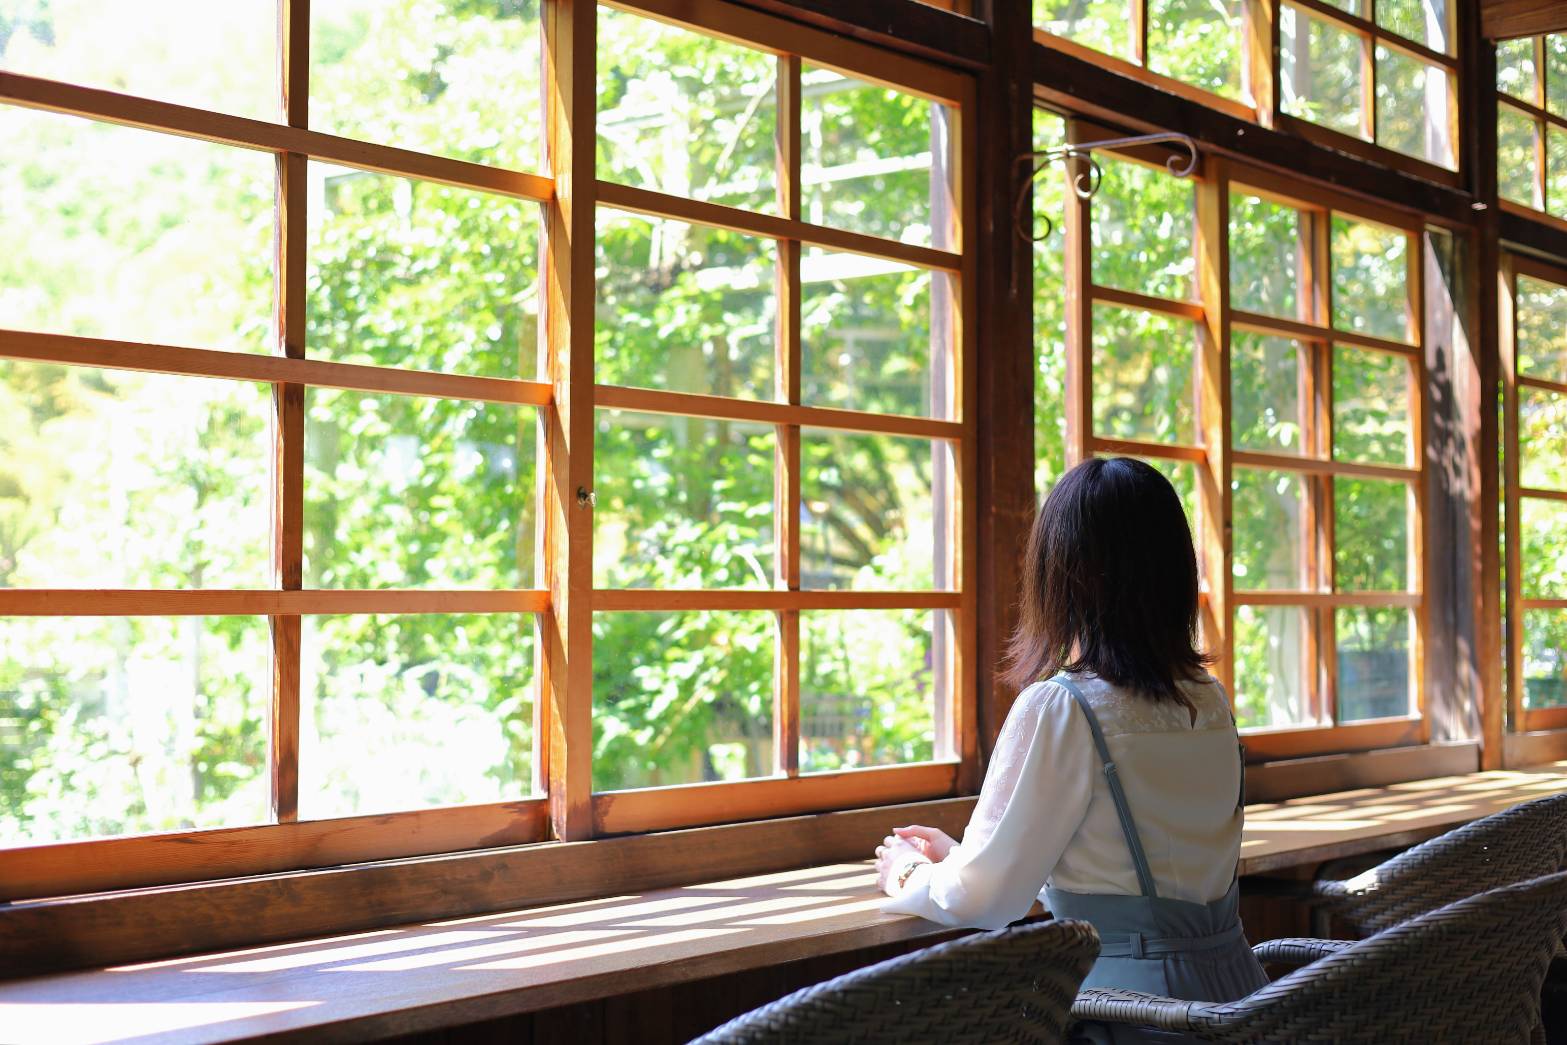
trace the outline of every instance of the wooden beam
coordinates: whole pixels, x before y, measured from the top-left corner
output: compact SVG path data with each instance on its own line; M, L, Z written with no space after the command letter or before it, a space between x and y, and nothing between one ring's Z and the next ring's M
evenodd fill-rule
M1487 40L1498 41L1563 31L1567 31L1567 6L1559 0L1478 0L1481 18L1481 32Z
M595 610L622 612L676 612L692 610L733 611L872 610L916 609L953 610L961 607L961 595L954 591L760 590L599 589L594 593ZM0 599L4 598L5 591L0 588Z
M840 35L963 68L985 70L992 64L992 31L986 20L946 11L919 0L861 0L849 5L837 0L735 0L745 6L813 26Z
M800 527L802 488L801 425L780 423L776 430L774 503L776 554L775 584L791 593L801 588L801 554ZM774 770L791 777L798 775L800 750L801 621L799 608L778 611L774 691ZM801 241L790 239L778 241L778 325L775 349L775 397L795 408L801 404L803 363L802 324ZM778 212L792 221L801 218L801 59L796 55L778 56L778 112L775 153Z
M984 407L974 420L979 465L976 474L978 571L970 582L977 590L975 683L980 756L987 759L1018 691L999 679L1007 644L1016 623L1021 562L1039 491L1034 490L1035 440L1034 391L1036 342L1033 327L1033 245L1016 233L1012 207L1022 183L1015 157L1032 150L1032 87L1028 75L1031 32L1029 5L987 0L978 12L991 27L992 63L977 78L977 112L964 123L978 136L980 182L972 187L977 208L977 242L964 249L977 250L979 297L970 303L983 349L977 361L977 378Z

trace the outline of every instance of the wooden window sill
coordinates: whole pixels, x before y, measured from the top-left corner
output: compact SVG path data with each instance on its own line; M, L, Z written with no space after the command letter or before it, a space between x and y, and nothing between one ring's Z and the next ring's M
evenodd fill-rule
M6 1041L107 1041L157 1035L165 1042L219 1042L263 1036L308 1034L317 1040L361 1040L559 1006L802 959L908 940L935 939L952 931L918 919L883 914L869 862L825 863L801 869L457 919L434 920L324 939L0 983L0 1024ZM1472 773L1249 806L1240 872L1254 874L1411 844L1521 801L1567 788L1567 761L1521 770Z

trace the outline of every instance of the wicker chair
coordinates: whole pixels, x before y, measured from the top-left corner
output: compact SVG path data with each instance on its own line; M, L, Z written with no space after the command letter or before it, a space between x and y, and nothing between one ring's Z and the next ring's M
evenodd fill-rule
M1098 935L1085 921L1048 921L968 936L884 961L793 993L728 1022L696 1040L692 1045L787 1045L791 1043L863 1043L867 1045L904 1045L913 1040L971 1043L1015 1042L1056 1043L1064 1041L1073 997L1099 953Z
M1379 932L1406 920L1477 893L1550 874L1567 867L1567 792L1519 804L1455 829L1397 855L1348 879L1322 878L1312 884L1312 899L1363 936Z
M1464 1045L1538 1040L1539 996L1547 967L1567 925L1567 871L1528 882L1502 887L1413 918L1361 941L1285 940L1261 944L1255 950L1263 961L1312 959L1311 963L1233 1003L1185 1002L1131 991L1100 989L1081 992L1072 1010L1077 1019L1155 1027L1218 1042L1422 1043Z

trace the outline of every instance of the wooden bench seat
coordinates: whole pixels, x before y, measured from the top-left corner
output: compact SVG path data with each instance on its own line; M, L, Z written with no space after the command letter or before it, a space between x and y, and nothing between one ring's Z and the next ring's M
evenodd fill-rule
M218 1042L277 1035L353 1041L544 1009L807 958L903 941L935 939L948 931L920 920L883 914L870 865L864 862L827 865L731 880L125 967L26 979L0 984L0 1040L8 1042L93 1042L143 1039L164 1042ZM1567 762L1526 770L1470 774L1249 807L1241 870L1248 875L1409 844L1518 802L1567 787Z

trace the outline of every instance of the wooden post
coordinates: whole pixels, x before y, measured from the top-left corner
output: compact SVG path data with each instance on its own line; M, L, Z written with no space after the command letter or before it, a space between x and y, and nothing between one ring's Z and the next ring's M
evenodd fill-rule
M303 154L284 151L277 154L275 274L277 353L290 359L305 358L306 317L307 159ZM302 589L304 386L293 382L273 385L273 581L282 590ZM280 824L297 821L302 625L299 615L269 617L273 658L271 777L270 793L273 818ZM309 38L310 0L282 0L279 6L279 56L281 99L287 125L298 128L308 127Z
M554 387L554 409L540 412L547 429L541 521L545 541L544 578L551 595L551 612L540 615L540 679L542 699L547 702L549 801L554 836L563 841L582 840L592 834L592 617L594 312L595 162L596 83L595 70L596 8L592 0L557 0L545 7L546 143L557 192L546 208L545 336L541 369Z

